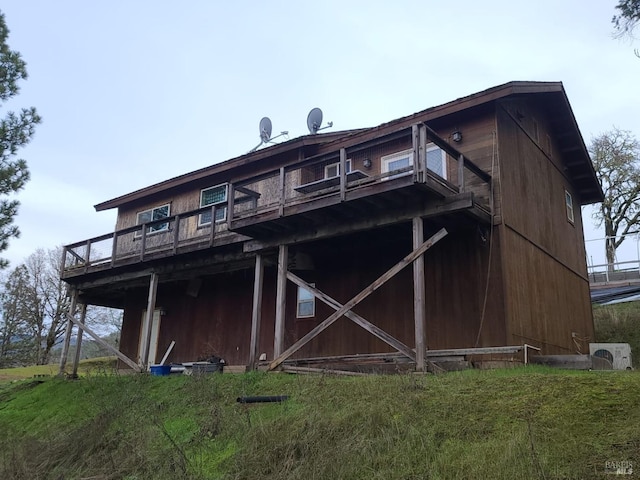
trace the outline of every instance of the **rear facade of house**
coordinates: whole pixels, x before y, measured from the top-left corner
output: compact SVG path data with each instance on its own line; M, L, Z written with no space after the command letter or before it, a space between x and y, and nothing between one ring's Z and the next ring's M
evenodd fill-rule
M293 346L290 358L327 357L424 349L433 350L529 344L548 354L586 352L594 336L580 206L600 201L603 196L561 82L512 82L372 128L304 136L160 183L97 205L96 210L119 209L115 231L65 247L62 274L82 303L124 308L120 351L138 364L156 364L172 341L176 343L167 361L184 363L217 355L232 365L253 365L261 353L270 362ZM439 232L438 241L393 274L386 273ZM361 292L365 292L353 308L326 326L322 323Z

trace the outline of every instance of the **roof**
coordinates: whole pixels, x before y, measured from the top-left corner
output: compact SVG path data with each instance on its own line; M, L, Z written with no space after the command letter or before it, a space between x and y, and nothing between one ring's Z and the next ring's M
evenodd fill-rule
M411 115L399 118L375 127L303 136L254 152L248 153L232 159L191 172L95 205L97 211L106 210L131 203L189 183L226 172L230 173L234 170L273 156L305 146L339 144L344 148L392 131L405 124L409 125L421 121L426 122L465 110L471 110L508 97L524 97L536 94L536 103L547 112L565 162L565 168L580 196L580 203L584 205L602 201L603 194L583 139L563 86L561 82L537 82L513 81L418 112Z
M620 303L640 300L640 286L636 285L637 286L623 286L599 288L591 288L591 299L592 303L603 305L610 305Z

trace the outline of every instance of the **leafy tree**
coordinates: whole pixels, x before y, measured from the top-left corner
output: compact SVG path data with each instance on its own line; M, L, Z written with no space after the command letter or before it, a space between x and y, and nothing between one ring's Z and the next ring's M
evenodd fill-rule
M599 208L593 215L598 227L604 225L606 240L605 248L607 262L611 271L614 267L616 250L625 239L624 235L629 233L640 224L640 144L630 132L615 128L592 139L589 150L596 173L604 194L604 199Z
M35 127L41 120L35 108L23 108L20 113L8 112L0 122L0 251L7 250L9 239L19 236L18 226L12 225L14 217L17 213L19 201L5 197L22 189L29 178L29 173L26 162L21 159L15 159L18 149L29 142L34 133ZM6 42L9 32L4 19L4 15L0 11L0 106L19 92L19 81L27 78L26 64L22 59L19 53L10 49ZM8 264L7 260L0 259L0 268L5 268Z
M619 0L619 2L615 7L618 13L613 16L612 21L618 36L631 35L640 20L640 0Z

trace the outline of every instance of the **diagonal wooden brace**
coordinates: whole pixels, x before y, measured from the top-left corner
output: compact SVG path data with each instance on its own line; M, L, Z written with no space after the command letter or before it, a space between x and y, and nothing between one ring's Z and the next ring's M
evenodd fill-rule
M416 353L409 347L397 339L359 315L352 311L347 311L344 315L355 323L412 360L416 361ZM297 285L309 291L317 298L324 302L335 310L339 310L343 305L331 297L306 282L291 272L287 272L287 278Z
M443 228L435 234L381 276L340 308L333 314L318 325L271 362L269 365L269 371L277 368L280 364L309 342L333 323L389 280L430 248L436 243L447 235L447 230Z

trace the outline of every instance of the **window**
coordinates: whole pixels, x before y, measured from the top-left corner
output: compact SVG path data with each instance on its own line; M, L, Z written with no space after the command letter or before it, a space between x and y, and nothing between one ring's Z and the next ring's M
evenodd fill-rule
M382 163L382 173L386 173L404 169L413 165L413 149L409 149L401 152L399 152L381 157ZM390 176L387 178L393 178L397 176Z
M340 175L340 162L328 165L325 166L324 174L324 178L331 178L336 177ZM346 164L346 173L351 173L351 159L346 159L345 166Z
M200 200L200 207L203 207L216 205L215 221L220 222L226 220L227 198L227 184L222 184L217 186L208 188L201 191ZM211 211L200 214L199 219L199 226L207 225L211 223Z
M137 219L136 224L139 225L161 219L166 218L170 215L170 205L167 204L162 206L157 207L143 211L137 213ZM153 233L168 230L169 224L167 223L163 223L159 224L155 224L147 228L147 233ZM139 237L142 235L141 231L136 231L134 235L135 237Z
M565 198L566 212L567 218L570 223L574 224L574 216L573 201L572 196L566 189L565 191Z
M297 301L297 318L304 318L311 317L315 316L315 298L313 294L308 290L298 286ZM315 286L315 283L310 285Z
M427 159L427 168L443 178L447 179L447 172L446 153L441 149L432 143L427 145L426 153ZM382 173L392 172L398 170L404 169L413 165L413 149L407 150L382 157ZM393 176L388 177L393 179Z
M426 152L427 160L427 168L441 177L445 179L447 178L446 163L446 155L445 151L436 146L430 143L427 147L427 154Z

